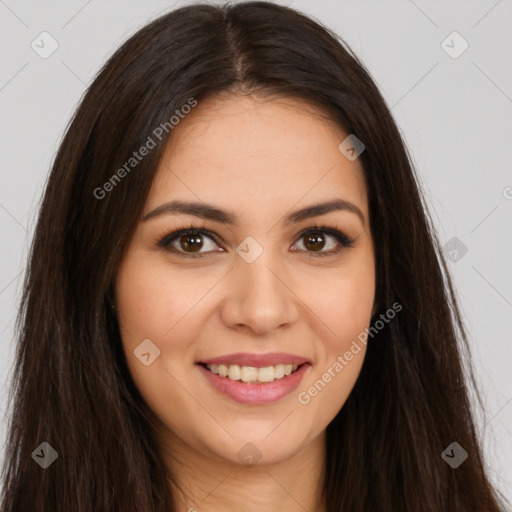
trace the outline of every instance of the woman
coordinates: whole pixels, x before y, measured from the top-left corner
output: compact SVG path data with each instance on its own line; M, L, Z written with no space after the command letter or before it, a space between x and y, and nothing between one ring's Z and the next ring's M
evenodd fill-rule
M31 252L19 321L19 343L12 391L14 411L7 446L2 511L213 511L217 510L400 511L499 511L498 498L486 475L469 401L462 356L467 355L466 336L448 273L399 131L369 74L341 40L314 21L291 9L260 1L221 7L198 5L178 9L145 26L115 53L89 88L64 137L47 184Z

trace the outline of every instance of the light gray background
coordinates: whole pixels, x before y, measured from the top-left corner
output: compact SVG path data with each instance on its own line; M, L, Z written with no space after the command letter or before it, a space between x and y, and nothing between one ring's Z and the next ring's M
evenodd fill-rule
M361 58L379 86L406 139L423 184L443 245L455 236L469 249L464 256L450 265L471 337L475 365L487 407L487 417L478 420L492 479L512 500L512 383L511 374L512 260L511 222L512 214L512 0L433 1L419 0L366 1L348 0L290 0L286 3L313 16L340 34ZM189 2L117 0L30 1L0 0L0 106L1 110L0 269L0 417L5 417L0 429L2 445L6 434L5 413L7 387L14 355L13 327L29 242L32 236L40 197L53 158L65 128L84 91L108 56L130 35L156 16ZM48 59L42 59L30 46L43 30L49 32L60 46ZM467 50L454 60L440 44L455 30L470 44ZM445 44L452 46L452 52L461 48L460 41L449 39Z

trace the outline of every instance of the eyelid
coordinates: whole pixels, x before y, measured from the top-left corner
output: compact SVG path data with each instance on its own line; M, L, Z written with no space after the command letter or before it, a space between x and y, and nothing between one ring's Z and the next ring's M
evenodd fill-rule
M183 235L190 234L197 234L205 236L213 240L218 246L220 237L204 227L191 225L189 227L179 228L161 238L157 243L158 246L163 248L174 254L178 254L187 257L200 257L209 256L213 253L209 251L202 253L189 253L173 248L169 248L170 244ZM319 256L325 256L338 254L344 249L352 247L354 240L347 236L336 227L321 226L315 225L305 229L300 232L295 239L294 244L302 238L310 234L320 233L324 233L336 239L341 247L327 251L295 251L302 252L314 257Z

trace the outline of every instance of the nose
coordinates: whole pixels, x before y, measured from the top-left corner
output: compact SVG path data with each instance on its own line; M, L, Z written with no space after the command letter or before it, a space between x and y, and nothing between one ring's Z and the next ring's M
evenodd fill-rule
M235 267L229 274L228 290L226 299L223 303L221 314L224 323L232 329L251 331L255 334L262 335L296 322L299 317L298 297L294 294L289 275L285 270L283 265L278 264L264 252L256 261L249 263L240 258L235 262Z

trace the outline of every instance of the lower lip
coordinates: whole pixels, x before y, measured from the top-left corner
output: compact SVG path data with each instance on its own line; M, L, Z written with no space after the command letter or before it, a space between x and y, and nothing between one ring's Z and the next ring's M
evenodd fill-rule
M213 373L203 366L198 364L199 368L214 388L235 401L244 404L261 405L275 402L286 396L295 390L299 385L304 375L311 365L307 363L302 365L294 372L288 376L281 378L268 383L246 383L242 381L236 381L232 380L227 377L222 377Z

